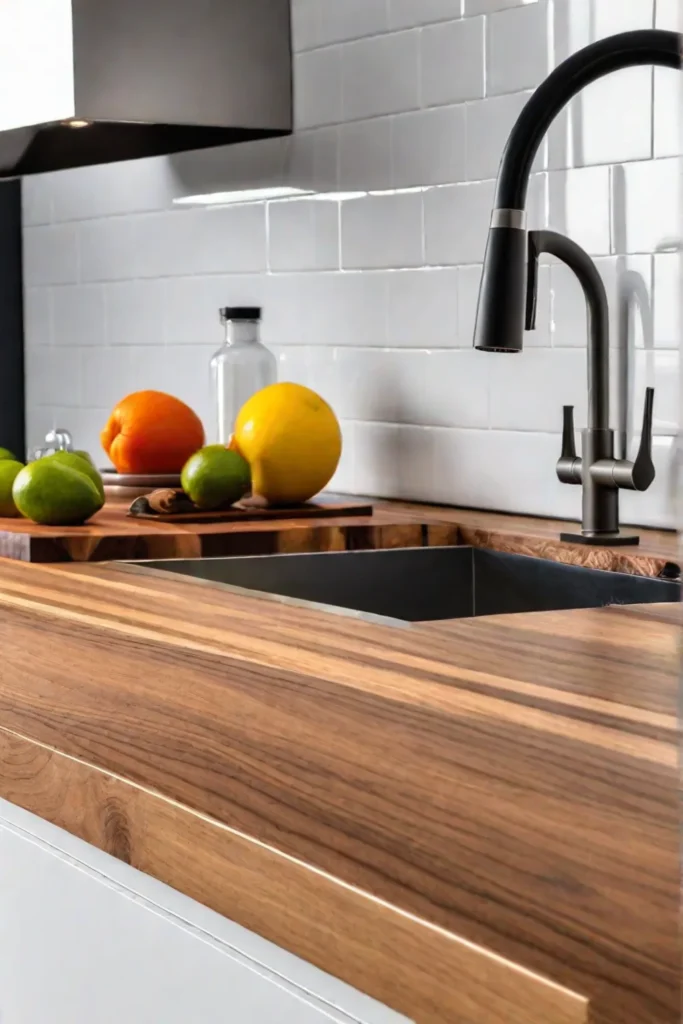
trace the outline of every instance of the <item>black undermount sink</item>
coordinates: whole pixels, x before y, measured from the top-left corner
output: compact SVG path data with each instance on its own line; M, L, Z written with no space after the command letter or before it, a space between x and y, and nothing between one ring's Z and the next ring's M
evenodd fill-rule
M406 621L438 620L521 612L601 607L613 604L630 604L680 601L681 586L676 582L565 565L542 559L467 547L442 547L149 561L134 564L198 579L292 599Z

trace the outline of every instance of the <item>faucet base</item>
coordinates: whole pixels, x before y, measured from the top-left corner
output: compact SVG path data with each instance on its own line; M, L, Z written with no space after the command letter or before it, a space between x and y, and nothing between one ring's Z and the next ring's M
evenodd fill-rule
M601 546L634 546L640 544L640 537L636 534L625 534L620 532L592 534L561 532L560 536L560 540L568 543Z

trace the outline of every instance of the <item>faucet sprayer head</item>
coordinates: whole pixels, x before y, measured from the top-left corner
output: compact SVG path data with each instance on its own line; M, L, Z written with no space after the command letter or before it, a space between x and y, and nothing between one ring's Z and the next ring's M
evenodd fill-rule
M558 66L530 97L512 129L503 154L497 182L495 202L484 262L474 339L474 347L482 351L517 352L522 350L524 330L533 326L533 300L527 298L528 252L525 212L528 183L534 159L542 140L556 116L573 97L591 82L620 69L637 65L657 65L681 70L681 36L675 32L653 29L646 29L615 35L595 42L573 54Z
M527 255L528 245L524 210L494 210L489 233L480 289L474 342L475 348L482 351L518 353L523 347L523 336L526 323Z

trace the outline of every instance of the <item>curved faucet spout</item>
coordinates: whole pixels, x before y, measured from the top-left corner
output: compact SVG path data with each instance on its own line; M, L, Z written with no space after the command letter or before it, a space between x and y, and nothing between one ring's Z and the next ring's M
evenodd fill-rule
M524 212L531 169L539 145L556 116L575 95L592 82L617 70L636 65L656 65L681 69L681 37L677 32L649 29L618 34L589 45L571 56L556 68L531 96L514 125L504 151L498 176L494 207L484 264L474 340L475 347L483 351L516 352L522 350L525 313L527 247Z
M588 45L565 60L550 74L531 96L519 116L511 132L503 154L496 188L495 209L524 209L530 173L538 148L555 118L568 102L588 85L600 78L626 67L637 65L657 65L681 69L681 37L677 32L660 30L641 30L618 34Z

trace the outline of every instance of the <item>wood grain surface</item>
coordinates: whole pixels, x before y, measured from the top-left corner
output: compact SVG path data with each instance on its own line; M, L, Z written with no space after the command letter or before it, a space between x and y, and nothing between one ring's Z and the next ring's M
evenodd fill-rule
M303 516L290 519L261 517L255 520L241 518L235 522L219 522L173 523L127 517L128 502L109 502L87 525L75 527L46 527L21 519L0 519L0 556L28 562L51 563L225 556L421 545L423 531L419 517L408 517L400 511L395 514L389 507L373 515L341 515L313 519Z
M564 543L559 540L560 531L573 528L571 523L439 506L409 504L398 502L373 501L374 516L345 516L312 522L304 518L230 523L163 523L126 517L129 502L111 502L85 526L61 528L42 527L22 519L0 519L0 556L31 562L56 563L243 555L435 545L464 544L542 557L567 563L655 577L681 559L674 532L641 530L642 543L638 548L604 548Z
M593 1024L674 1024L679 1021L680 985L676 683L678 622L672 608L647 607L511 616L394 629L352 619L101 565L74 570L0 562L0 721L8 736L0 746L0 795L69 829L261 933L425 1024L536 1024L588 1020Z

